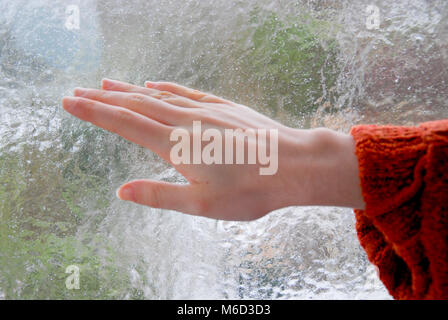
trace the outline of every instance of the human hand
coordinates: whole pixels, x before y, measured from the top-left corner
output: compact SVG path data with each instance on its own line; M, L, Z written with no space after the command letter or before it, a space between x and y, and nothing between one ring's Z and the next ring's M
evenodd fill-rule
M332 205L353 207L362 209L364 205L361 195L357 164L352 137L326 129L302 130L287 127L245 106L208 94L172 83L162 82L146 82L146 88L104 78L101 90L80 88L74 90L75 97L64 97L62 102L64 109L76 117L118 134L128 140L152 150L171 165L190 182L183 185L151 180L137 180L129 182L120 187L117 193L120 198L156 208L170 209L191 214L226 220L254 220L278 208L295 205ZM176 163L173 159L172 149L178 142L169 140L173 131L182 128L193 134L193 121L200 121L202 128L212 128L224 134L224 129L265 129L278 135L277 148L271 143L273 136L269 135L267 140L235 138L243 141L246 152L263 148L275 163L270 163L273 174L267 175L260 174L260 164L249 164L247 160L249 155L245 155L244 163L222 164L207 164L203 162L194 164ZM206 143L201 141L199 151L201 155ZM192 146L191 153L198 152Z

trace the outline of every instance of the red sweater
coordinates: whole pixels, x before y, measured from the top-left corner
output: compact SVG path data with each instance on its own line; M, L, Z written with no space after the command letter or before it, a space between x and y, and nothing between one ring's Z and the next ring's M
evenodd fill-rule
M370 261L379 268L380 278L395 299L448 299L448 120L423 123L417 127L407 127L364 125L352 127L351 133L356 142L356 154L358 158L362 191L366 206L365 210L355 210L358 237Z

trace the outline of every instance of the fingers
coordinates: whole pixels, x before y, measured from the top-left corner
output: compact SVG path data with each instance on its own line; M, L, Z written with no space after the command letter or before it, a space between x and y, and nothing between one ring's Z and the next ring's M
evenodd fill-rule
M123 82L115 80L107 79L103 79L102 82L102 89L105 90L113 91L130 92L139 93L147 95L151 95L154 94L159 93L159 90L156 90L148 88L138 86Z
M138 113L162 123L169 125L182 125L187 115L185 109L152 97L141 93L100 90L95 89L75 88L74 95L76 96L98 101L107 104L122 107Z
M232 105L233 103L229 101L213 95L204 93L193 89L169 82L145 82L145 88L119 81L108 79L102 79L102 90L138 93L150 96L154 98L163 100L166 102L176 106L191 108L197 108L203 106L194 102L217 103Z
M167 91L162 89L148 88L144 88L130 84L114 80L108 79L103 79L102 84L103 90L112 91L110 92L116 91L132 93L143 94L165 102L174 106L186 108L199 108L203 106L199 101L190 99L179 95L172 91Z
M204 93L197 90L182 86L174 83L168 82L152 82L148 81L144 83L146 87L163 91L168 91L180 96L193 100L202 102L215 103L229 103L229 101L213 95Z
M155 208L167 209L197 215L201 214L203 208L201 208L202 204L199 200L199 194L193 185L184 185L174 184L161 181L147 180L135 180L120 187L117 191L117 196L122 200L130 201Z
M169 136L172 128L156 121L143 116L130 110L124 108L108 105L101 102L83 98L75 97L63 97L62 104L66 111L84 121L88 121L97 126L118 134L124 138L152 150L165 159L169 153Z

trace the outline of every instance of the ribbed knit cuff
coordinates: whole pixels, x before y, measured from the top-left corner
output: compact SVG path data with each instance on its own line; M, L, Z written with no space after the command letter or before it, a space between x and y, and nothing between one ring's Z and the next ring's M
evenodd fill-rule
M390 126L360 125L352 128L351 133L356 142L356 154L358 159L362 191L368 215L372 217L390 211L414 196L421 186L422 181L420 172L423 168L420 160L425 153L427 146L422 137L423 130L418 127L400 127Z

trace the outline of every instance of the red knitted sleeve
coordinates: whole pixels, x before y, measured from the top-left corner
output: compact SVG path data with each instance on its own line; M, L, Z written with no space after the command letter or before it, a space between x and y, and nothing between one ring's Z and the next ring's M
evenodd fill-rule
M448 119L424 123L417 127L409 127L362 125L353 127L351 133L356 142L356 154L358 158L362 191L366 206L365 210L355 210L358 237L370 261L379 268L380 278L395 299L448 299Z

